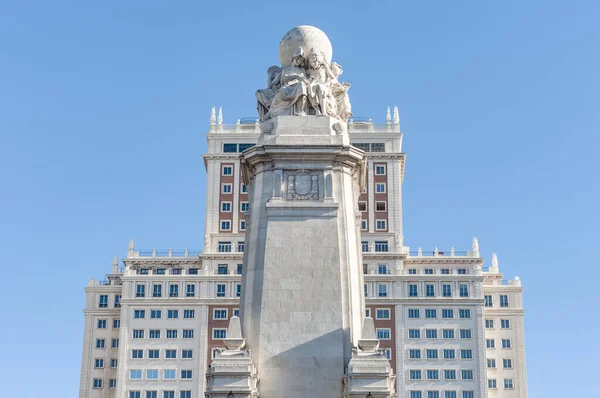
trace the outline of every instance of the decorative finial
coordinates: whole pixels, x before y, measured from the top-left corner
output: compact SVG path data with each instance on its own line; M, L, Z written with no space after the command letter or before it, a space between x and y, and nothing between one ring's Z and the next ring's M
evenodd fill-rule
M238 351L242 349L245 344L245 340L242 336L242 332L241 327L240 318L236 316L230 318L229 326L227 332L227 337L223 341L227 349L231 351Z
M393 124L398 125L400 124L400 121L398 107L396 106L394 106L393 120Z
M223 124L222 107L219 107L218 120L218 125L222 125Z
M113 267L116 266L118 266L119 262L117 253L116 255L115 253L113 260Z
M128 249L128 257L133 257L134 253L134 240L132 237L129 242Z
M391 124L391 119L390 106L387 107L386 124Z
M497 255L498 254L494 253L492 255L492 261L491 259L492 267L498 267L498 260Z
M215 107L212 107L211 110L210 120L210 124L212 125L216 124L216 112Z
M363 321L362 331L362 335L358 342L358 345L361 350L367 352L372 352L376 351L379 346L380 341L377 337L375 328L373 318L369 317L365 317Z
M478 252L479 252L479 246L477 237L473 237L472 248L473 251Z

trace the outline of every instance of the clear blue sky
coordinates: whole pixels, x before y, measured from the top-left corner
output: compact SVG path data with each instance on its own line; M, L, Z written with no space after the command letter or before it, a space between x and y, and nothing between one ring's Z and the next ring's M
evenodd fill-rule
M525 287L527 362L530 397L600 396L597 369L599 353L598 232L600 117L600 1L339 1L337 5L305 0L292 6L258 1L225 2L175 1L3 1L0 7L0 244L2 251L2 356L0 376L3 397L74 397L78 394L83 322L84 288L89 277L101 278L109 271L113 254L125 255L129 238L134 236L137 248L201 248L204 239L205 175L202 156L211 106L223 106L226 124L255 113L254 90L264 85L266 68L276 62L278 41L292 26L312 24L327 32L333 44L335 60L344 67L344 79L352 84L350 94L355 114L383 122L387 105L399 105L407 163L404 187L404 238L411 247L469 249L472 236L477 235L488 266L492 251L498 253L501 269L507 277L520 276Z

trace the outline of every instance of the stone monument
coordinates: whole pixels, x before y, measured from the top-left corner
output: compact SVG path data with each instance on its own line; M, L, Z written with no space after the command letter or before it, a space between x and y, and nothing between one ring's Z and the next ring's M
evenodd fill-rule
M378 344L370 318L365 319L361 248L357 200L365 185L365 167L364 152L350 145L346 122L352 114L347 91L351 85L337 81L343 69L332 60L332 46L325 33L312 26L299 26L284 35L279 48L281 67L273 66L268 69L267 87L256 92L261 132L258 144L242 153L241 160L244 182L248 188L250 209L248 213L240 308L241 334L236 332L230 346L214 359L219 368L212 367L208 373L207 398L226 397L230 391L237 397L261 396L268 398L324 398L372 395L376 398L392 397L394 392L393 374L388 360L377 350ZM232 330L236 330L237 318L233 318Z

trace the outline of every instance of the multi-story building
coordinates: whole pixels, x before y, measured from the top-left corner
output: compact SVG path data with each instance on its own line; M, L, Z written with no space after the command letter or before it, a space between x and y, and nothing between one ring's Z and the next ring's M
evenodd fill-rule
M373 317L378 337L395 370L398 397L421 398L527 397L522 296L523 289L518 278L505 283L494 254L491 268L484 269L476 238L470 251L411 250L403 241L402 216L402 185L405 159L397 109L392 118L388 109L386 123L381 125L356 118L348 124L352 144L367 153L367 189L360 195L357 205L362 215L361 228L367 315ZM80 388L80 398L198 398L204 395L206 371L227 333L228 318L238 313L248 198L241 176L239 154L257 142L261 128L257 122L224 125L212 110L208 139L208 152L203 156L207 173L206 230L203 250L136 250L131 240L123 270L115 258L111 273L102 281L90 280L86 292L85 327Z

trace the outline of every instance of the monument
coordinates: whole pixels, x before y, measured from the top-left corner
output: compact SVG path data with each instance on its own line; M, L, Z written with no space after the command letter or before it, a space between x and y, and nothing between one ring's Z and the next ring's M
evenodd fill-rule
M268 67L266 88L257 90L256 94L261 133L257 145L241 153L242 173L250 195L241 291L240 318L232 317L226 350L220 352L208 372L206 397L225 397L233 393L236 397L301 398L324 398L356 396L390 397L394 395L394 378L389 360L379 351L372 319L365 317L358 197L365 184L364 151L350 145L346 121L352 115L348 92L349 84L340 82L341 66L332 61L332 45L324 32L312 26L299 26L288 32L280 42L279 55L281 66Z

